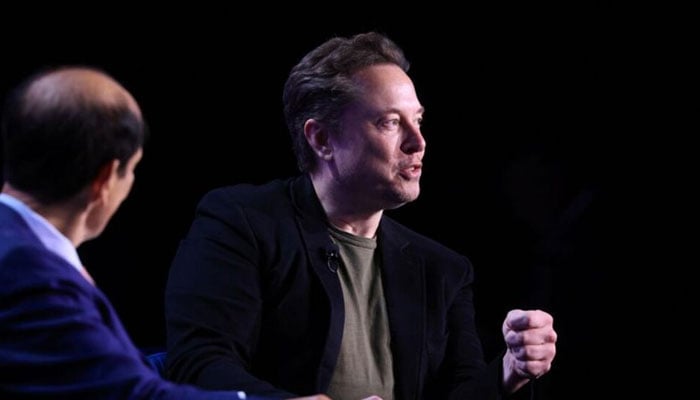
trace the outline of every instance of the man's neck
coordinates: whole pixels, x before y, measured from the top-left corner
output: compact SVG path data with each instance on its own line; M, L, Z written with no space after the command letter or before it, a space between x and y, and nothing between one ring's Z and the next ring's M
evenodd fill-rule
M344 197L342 190L337 190L325 179L321 175L310 174L312 183L317 196L325 212L329 223L336 228L342 231L358 236L369 238L374 238L383 214L383 210L361 210L351 199Z

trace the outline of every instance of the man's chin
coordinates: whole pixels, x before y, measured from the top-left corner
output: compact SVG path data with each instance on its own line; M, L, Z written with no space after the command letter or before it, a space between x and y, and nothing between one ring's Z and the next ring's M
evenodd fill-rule
M397 193L391 206L385 209L395 209L400 207L415 200L419 197L419 193L420 193L419 189L409 191L404 191Z

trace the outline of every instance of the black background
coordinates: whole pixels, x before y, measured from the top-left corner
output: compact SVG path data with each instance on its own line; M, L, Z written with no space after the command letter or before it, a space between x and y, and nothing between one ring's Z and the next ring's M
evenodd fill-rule
M499 328L510 308L541 308L553 313L560 339L553 371L543 379L539 389L546 398L578 397L597 393L615 369L610 361L620 349L615 323L623 309L615 276L620 269L616 253L623 216L616 209L637 153L633 138L646 117L638 108L650 87L637 81L650 70L645 46L655 46L654 35L639 29L628 17L602 4L544 10L499 8L440 11L439 17L427 14L414 18L367 10L366 16L344 21L303 14L281 22L232 10L172 10L150 17L122 10L91 10L90 17L3 13L2 19L22 28L3 28L4 53L0 77L0 95L40 67L79 63L103 68L130 90L141 106L151 132L131 196L124 203L101 237L80 247L79 253L99 286L112 301L137 346L150 350L164 345L163 292L169 266L178 243L187 231L198 199L213 187L242 182L259 183L297 173L282 115L281 91L289 69L308 51L330 37L374 30L385 33L401 46L412 63L410 73L426 111L423 132L428 143L420 199L388 214L470 257L476 269L475 299L479 326L488 358L496 356L503 346Z

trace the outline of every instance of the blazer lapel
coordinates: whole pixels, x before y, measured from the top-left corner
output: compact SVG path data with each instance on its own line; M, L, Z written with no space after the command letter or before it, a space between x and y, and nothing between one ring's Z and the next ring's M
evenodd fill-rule
M329 253L334 247L329 235L325 215L308 176L302 176L292 181L290 188L292 201L297 211L296 221L303 240L305 244L308 259L327 295L327 299L330 304L329 329L327 334L325 347L317 377L317 387L319 392L325 392L330 383L339 353L344 326L344 304L342 290L337 273L337 266L333 269L329 262Z
M382 277L392 342L391 344L395 374L395 397L401 399L410 399L417 398L422 391L421 382L421 365L424 359L424 343L426 314L425 307L424 266L419 257L411 254L411 246L409 242L401 239L401 235L393 230L389 223L383 222L380 231L380 247L382 251L382 263L383 272Z

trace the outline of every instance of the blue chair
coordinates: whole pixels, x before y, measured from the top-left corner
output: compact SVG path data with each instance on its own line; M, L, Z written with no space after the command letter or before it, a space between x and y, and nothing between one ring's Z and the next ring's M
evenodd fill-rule
M168 354L164 351L160 351L162 352L158 352L147 354L146 357L153 368L158 372L161 377L165 378L166 374L166 366L165 368L166 354Z

